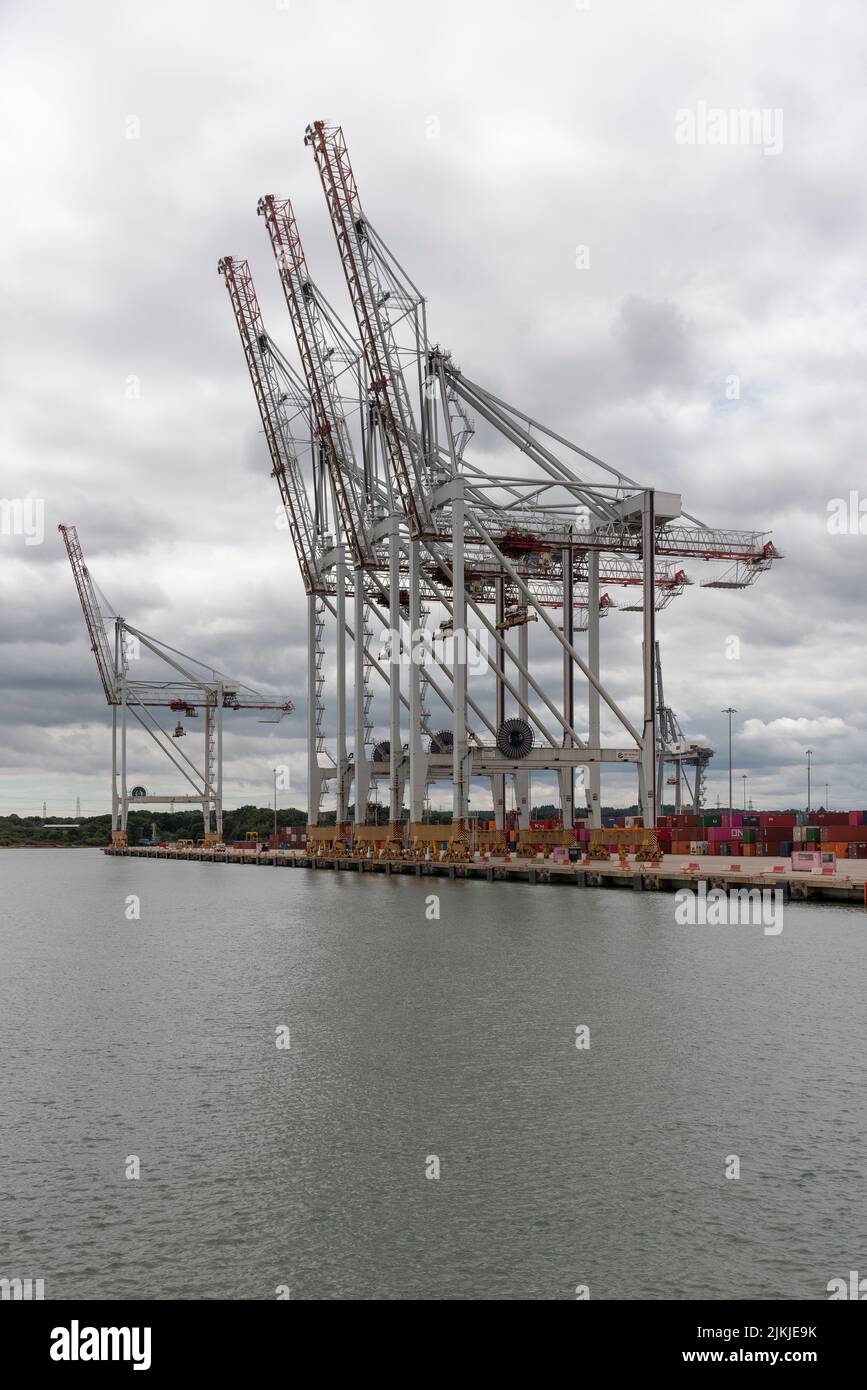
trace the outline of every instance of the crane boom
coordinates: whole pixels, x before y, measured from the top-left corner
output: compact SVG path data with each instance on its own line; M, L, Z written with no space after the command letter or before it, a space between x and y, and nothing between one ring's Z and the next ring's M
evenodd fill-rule
M308 594L321 591L323 586L316 550L316 530L274 361L265 329L248 262L226 255L219 261L218 270L224 279L232 305L272 462L272 475L277 480L305 589Z
M115 687L115 665L105 625L75 526L60 524L58 529L62 535L72 570L91 645L108 704L118 704L118 699Z
M378 257L376 244L363 213L342 129L317 120L307 127L304 143L310 145L317 165L368 368L370 393L377 407L394 482L413 537L425 531L426 505L423 497L421 471L423 450L402 372L390 314L389 299L400 300L396 284L387 282ZM410 293L416 304L422 303L416 291Z
M329 346L322 309L316 289L309 275L303 246L290 200L279 200L269 194L259 200L257 211L264 219L279 272L314 413L315 431L325 455L344 530L357 568L372 568L376 560L365 523L363 495L358 492L360 475L343 409L333 364L334 345Z

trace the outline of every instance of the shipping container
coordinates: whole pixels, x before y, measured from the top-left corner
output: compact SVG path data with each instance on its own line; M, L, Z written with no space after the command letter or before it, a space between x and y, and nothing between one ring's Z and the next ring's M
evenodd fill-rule
M865 838L864 826L845 824L823 825L820 829L820 837L822 843L834 842L838 843L852 841L859 842Z

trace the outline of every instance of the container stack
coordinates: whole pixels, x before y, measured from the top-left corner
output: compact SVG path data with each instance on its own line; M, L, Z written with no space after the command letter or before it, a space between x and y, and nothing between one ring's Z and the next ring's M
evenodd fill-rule
M818 831L818 842L812 836L809 843L822 851L835 853L837 858L862 859L867 858L867 812L860 811L837 813L825 812L811 814L811 825L805 828L811 831Z
M691 855L788 858L795 852L824 852L836 854L837 858L867 858L867 811L796 813L792 812L750 813L718 811L660 817L657 824L657 834L663 851L678 855ZM664 844L663 837L670 835L670 845Z

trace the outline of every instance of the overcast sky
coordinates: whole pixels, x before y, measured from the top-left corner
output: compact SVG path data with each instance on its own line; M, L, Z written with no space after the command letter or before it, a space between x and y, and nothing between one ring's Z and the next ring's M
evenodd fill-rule
M829 530L829 504L854 492L865 499L865 180L867 12L858 0L819 5L791 0L590 0L335 4L325 0L167 0L4 3L0 12L0 175L2 179L0 497L44 500L45 539L0 535L0 813L108 808L109 720L56 523L76 523L94 576L117 610L142 629L297 703L297 713L277 726L236 715L226 738L227 805L268 800L274 763L289 763L294 787L281 804L305 804L304 602L224 288L215 268L222 253L250 257L270 329L289 352L291 335L256 201L265 191L293 197L313 275L349 318L349 307L304 126L316 117L344 125L366 212L427 297L430 328L469 375L633 476L683 493L686 509L715 524L769 531L786 558L746 592L701 591L698 562L684 565L696 584L659 617L667 695L688 734L716 747L708 800L729 796L724 706L735 705L734 779L758 807L806 803L805 748L814 749L814 798L845 807L867 804L864 654L867 535ZM611 613L602 626L603 676L629 716L640 715L639 614ZM714 109L765 111L759 139L714 144ZM130 775L155 789L167 780L137 742Z

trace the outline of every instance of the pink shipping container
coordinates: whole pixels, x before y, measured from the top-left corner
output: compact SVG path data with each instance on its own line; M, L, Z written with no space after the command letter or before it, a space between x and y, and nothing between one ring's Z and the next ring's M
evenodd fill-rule
M743 814L740 812L732 812L730 813L723 813L722 819L723 827L727 827L731 829L737 827L741 827L743 823Z
M848 814L848 825L860 825L864 824L864 811L850 811Z

